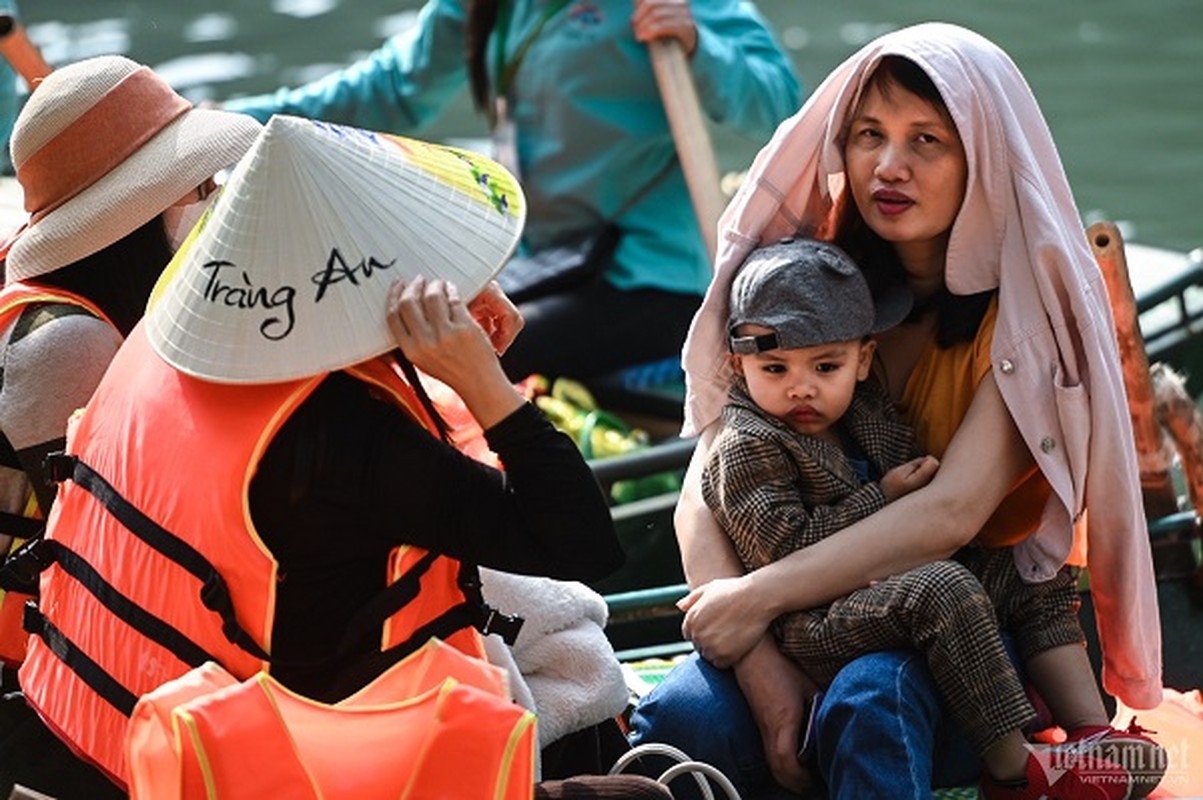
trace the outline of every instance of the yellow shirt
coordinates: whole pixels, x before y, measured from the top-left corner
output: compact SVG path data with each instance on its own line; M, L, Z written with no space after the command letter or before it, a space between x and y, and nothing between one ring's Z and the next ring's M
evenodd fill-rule
M946 349L938 348L934 338L927 343L906 384L900 403L900 410L914 428L918 445L925 452L941 458L969 408L979 383L992 369L991 348L998 309L997 294L989 306L975 339ZM1051 487L1034 465L1016 484L978 534L976 541L984 546L999 547L1014 545L1036 530Z

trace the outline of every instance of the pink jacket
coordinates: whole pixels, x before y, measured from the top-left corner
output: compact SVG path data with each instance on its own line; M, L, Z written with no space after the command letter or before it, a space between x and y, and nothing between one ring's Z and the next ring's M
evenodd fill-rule
M747 253L758 244L813 229L826 215L843 184L843 160L837 137L864 81L883 54L901 55L920 65L939 87L964 142L970 167L966 197L953 228L948 251L946 281L950 290L961 295L998 287L1001 305L992 347L996 381L1024 439L1054 489L1037 532L1015 548L1016 567L1028 581L1047 580L1065 561L1073 542L1073 524L1088 507L1088 567L1104 656L1103 681L1107 690L1134 708L1151 708L1161 701L1161 642L1155 584L1130 421L1107 294L1087 242L1067 180L1043 116L1020 71L1003 51L977 34L950 24L929 23L900 30L873 41L838 67L757 156L742 187L720 220L716 274L685 342L683 361L687 376L685 434L694 433L716 420L731 376L726 362L725 329L730 282Z

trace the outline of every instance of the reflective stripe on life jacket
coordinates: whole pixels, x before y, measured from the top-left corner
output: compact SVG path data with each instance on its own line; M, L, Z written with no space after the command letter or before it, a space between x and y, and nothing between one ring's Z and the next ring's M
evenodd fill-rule
M271 438L325 376L275 384L233 385L207 382L179 373L152 351L140 324L116 355L70 442L73 478L62 485L48 521L46 546L54 562L42 574L40 607L27 614L27 625L36 631L19 678L27 698L72 747L123 785L127 779L122 737L135 699L207 660L214 660L241 680L265 668L259 652L270 653L278 564L253 528L248 503L249 482ZM425 556L426 572L404 582L421 601L418 614L404 605L405 625L385 625L379 640L394 661L424 642L442 614L470 606L456 581L461 564L411 547L390 559L390 580L401 578L407 552ZM431 427L411 389L385 360L376 358L346 372L385 391L410 415ZM472 656L484 657L480 639L463 614L442 637ZM227 636L232 625L216 613L213 587L222 582L228 589L227 609L250 644L238 645ZM186 558L170 558L158 543L165 539ZM136 530L114 517L114 495L118 510Z
M23 660L27 644L27 635L20 624L25 602L33 598L29 592L5 589L5 584L15 586L22 571L15 563L6 570L0 566L0 663L15 668ZM0 340L4 340L4 333L10 330L28 307L35 304L59 304L80 307L102 320L112 324L94 303L82 296L56 288L42 287L17 282L0 289ZM31 488L27 495L22 513L0 512L0 533L15 537L8 552L0 552L0 564L27 540L41 536L43 515ZM2 573L12 573L13 579L11 583ZM8 466L21 470L19 462ZM22 523L22 519L34 524Z
M336 705L326 705L292 694L263 672L241 683L212 663L203 666L141 698L131 717L127 741L132 800L255 800L266 797L361 800L375 798L485 798L500 800L528 800L532 794L535 745L534 716L509 701L504 671L432 639L423 648L384 672L358 693Z

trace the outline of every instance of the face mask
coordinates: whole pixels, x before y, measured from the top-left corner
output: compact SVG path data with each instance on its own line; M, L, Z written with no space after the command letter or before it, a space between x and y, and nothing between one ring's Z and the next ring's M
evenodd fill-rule
M184 205L171 206L163 212L163 219L169 243L173 252L178 250L191 231L199 221L209 206L216 197L217 193L213 192L208 198Z

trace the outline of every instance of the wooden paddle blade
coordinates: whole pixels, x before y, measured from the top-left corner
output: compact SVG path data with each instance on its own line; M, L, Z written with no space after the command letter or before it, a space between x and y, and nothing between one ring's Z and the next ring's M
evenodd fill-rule
M1146 515L1153 519L1177 512L1177 500L1170 474L1172 451L1159 422L1134 294L1131 286L1122 236L1117 226L1109 222L1098 222L1088 227L1087 234L1090 246L1103 275L1110 302L1140 468L1143 499Z

